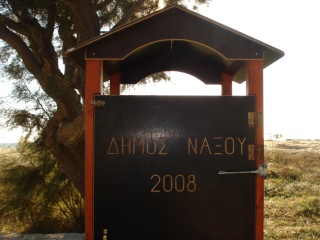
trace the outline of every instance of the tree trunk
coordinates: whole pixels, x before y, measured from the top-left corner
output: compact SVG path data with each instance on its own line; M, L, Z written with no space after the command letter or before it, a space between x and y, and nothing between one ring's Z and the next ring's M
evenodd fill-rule
M85 132L83 103L85 99L85 70L78 66L69 59L64 58L65 69L63 74L59 67L58 56L54 38L57 34L62 44L62 51L95 37L100 34L100 25L97 13L108 13L113 18L111 22L124 18L115 26L117 27L128 22L141 10L146 14L158 8L158 1L137 0L133 2L105 0L107 1L89 0L62 0L40 1L2 0L0 4L3 9L0 13L0 38L13 48L22 60L26 68L37 80L46 94L58 105L54 114L48 121L42 136L46 147L50 149L62 169L84 197L84 136ZM107 15L101 15L101 19L105 25L107 21L102 19ZM172 3L181 1L168 1Z

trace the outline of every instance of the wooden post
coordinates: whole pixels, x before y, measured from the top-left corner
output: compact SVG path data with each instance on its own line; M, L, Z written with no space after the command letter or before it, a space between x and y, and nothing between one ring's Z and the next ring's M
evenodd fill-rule
M250 60L252 61L247 61L246 66L246 77L247 95L255 95L256 99L256 112L259 112L263 114L263 61L257 60ZM257 175L256 178L256 236L255 240L263 240L264 211L264 179ZM262 120L261 125L256 128L256 145L264 146L263 122ZM258 168L258 164L263 164L264 160L263 154L256 162Z
M221 95L226 96L231 96L232 94L232 76L223 72L222 71L221 78Z
M91 102L95 94L101 94L102 60L86 60L86 73L85 106L85 240L93 240L93 181L93 163L94 145L93 147L94 139L94 108Z
M110 76L110 95L120 95L120 91L121 77L121 73L116 73Z

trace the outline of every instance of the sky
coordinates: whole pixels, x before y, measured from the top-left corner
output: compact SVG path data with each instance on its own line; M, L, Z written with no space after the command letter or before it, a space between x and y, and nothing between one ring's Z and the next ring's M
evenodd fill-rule
M320 9L318 0L213 0L209 7L203 5L199 9L199 13L211 19L268 44L285 52L285 56L271 65L264 69L264 126L266 139L275 134L282 134L284 139L320 139L320 111L318 106L320 102L320 77L317 73L320 53ZM183 95L220 95L220 86L211 86L205 85L199 80L187 75L171 72L172 79L170 83L151 84L130 90L129 94L135 94L156 95L160 94ZM0 128L0 142L8 142L17 141L20 131L10 132ZM245 95L245 84L235 84L233 86L234 95Z
M318 105L320 101L320 77L317 73L320 53L320 11L319 0L213 0L210 7L200 7L199 13L211 19L268 44L285 52L285 56L271 65L264 69L264 130L266 139L277 134L282 134L283 139L320 139L320 111ZM167 94L158 89L165 88L167 93L190 94L220 94L220 87L205 86L202 82L189 76L172 73L172 83L164 84L160 87L152 84L148 87L142 87L138 94ZM245 95L245 84L241 84L233 84L234 95Z
M315 72L319 69L320 43L320 11L319 0L213 0L210 9L206 8L202 10L201 14L277 48L285 52L285 56L268 67L264 71L264 118L265 138L270 134L282 134L284 138L303 139L320 139L320 112L319 108L320 98L320 76Z

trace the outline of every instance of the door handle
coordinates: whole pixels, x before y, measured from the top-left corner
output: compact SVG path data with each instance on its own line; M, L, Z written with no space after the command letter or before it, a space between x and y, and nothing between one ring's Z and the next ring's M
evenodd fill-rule
M218 174L257 174L261 177L267 178L265 177L267 177L267 163L263 163L258 165L258 169L254 171L243 171L233 172L223 171L219 171Z

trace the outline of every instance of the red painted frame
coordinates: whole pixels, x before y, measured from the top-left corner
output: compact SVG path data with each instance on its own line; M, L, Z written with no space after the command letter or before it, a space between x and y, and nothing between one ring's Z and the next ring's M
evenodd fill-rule
M246 77L247 95L255 95L256 99L256 112L263 113L263 61L255 60L250 60L252 61L247 61L246 66ZM263 240L264 211L264 178L257 175L256 178L256 240ZM264 145L264 132L263 123L256 128L256 145ZM257 159L257 166L264 163L264 157L260 155L261 159Z

